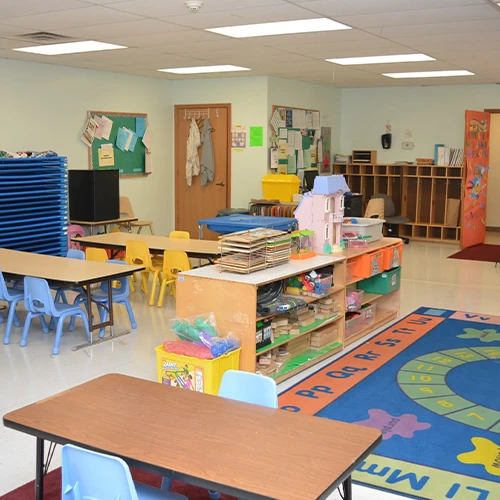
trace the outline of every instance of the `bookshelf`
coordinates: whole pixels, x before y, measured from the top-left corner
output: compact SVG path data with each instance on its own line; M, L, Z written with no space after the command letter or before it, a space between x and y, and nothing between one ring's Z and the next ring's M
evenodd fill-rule
M417 240L434 241L456 243L460 241L460 220L458 204L462 198L462 189L464 170L463 166L454 166L374 164L334 164L334 173L344 175L352 192L360 192L363 196L364 207L375 193L387 194L393 199L397 213L410 218L410 223L400 226L400 236ZM457 216L454 221L450 221L456 212Z

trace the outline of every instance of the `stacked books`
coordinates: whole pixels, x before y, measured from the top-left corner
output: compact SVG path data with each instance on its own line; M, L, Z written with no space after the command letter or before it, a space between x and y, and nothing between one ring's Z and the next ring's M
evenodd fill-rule
M334 159L334 163L336 163L347 164L352 163L352 156L350 155L335 154Z
M218 262L221 271L225 271L246 274L270 267L271 267L289 262L291 251L291 238L287 233L271 229L257 228L257 229L242 231L221 236L219 242L221 257Z
M463 166L464 158L464 149L455 149L449 148L442 146L438 146L437 151L437 166Z

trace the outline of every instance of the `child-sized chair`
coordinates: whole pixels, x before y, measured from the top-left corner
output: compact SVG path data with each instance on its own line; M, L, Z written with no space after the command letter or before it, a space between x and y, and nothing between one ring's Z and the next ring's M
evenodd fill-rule
M186 239L190 239L190 233L186 231L182 231L174 230L169 233L169 237L171 238Z
M120 216L124 215L124 216L133 218L134 214L132 208L131 203L128 197L120 197ZM131 227L138 227L137 234L139 234L143 227L149 227L152 235L154 235L153 225L153 221L143 221L137 220L139 221L131 221ZM119 224L123 227L125 224Z
M52 287L52 289L56 290L55 302L57 303L61 299L64 304L68 303L65 293L65 291L73 291L79 293L81 292L81 288L72 288L56 287ZM86 256L84 251L72 248L67 251L66 258L81 260L85 260Z
M48 316L57 319L56 334L53 347L52 354L57 355L59 352L59 346L62 334L63 322L66 317L80 317L83 322L89 343L91 339L86 311L82 310L78 305L73 305L61 303L55 303L50 292L49 286L46 280L32 277L24 277L24 304L28 313L26 318L21 340L20 346L25 347L27 343L27 339L32 318L36 317L40 317L42 322L42 328L44 333L48 333L48 328L45 322L44 316Z
M101 248L97 248L87 247L85 251L86 259L86 260L98 262L107 262L109 258L107 253L105 249Z
M7 287L4 277L0 270L0 300L8 302L9 309L6 328L4 336L4 344L9 344L10 340L12 324L19 328L20 324L16 311L17 304L24 299L24 291L20 289L12 288ZM4 322L3 316L0 316L0 323Z
M278 408L278 399L276 382L271 378L253 373L236 370L229 370L224 373L219 390L218 396L238 401L260 405L276 409ZM171 479L167 477L163 477L161 486L162 490L169 490L171 486ZM209 490L209 499L216 500L220 499L220 495L217 491Z
M62 449L62 500L90 499L99 500L189 500L185 496L138 483L134 483L128 466L122 459L70 445L64 445Z
M171 294L175 297L176 289L175 290L177 273L189 270L191 269L190 261L186 253L181 251L166 250L164 253L163 262L163 277L161 284L157 306L162 308L167 285L170 285Z
M98 305L98 309L101 321L103 322L107 320L108 314L108 308L112 307L115 303L125 305L128 313L131 324L131 328L135 329L137 326L130 302L129 298L130 290L128 277L122 277L117 279L118 285L116 288L112 288L112 304L109 303L108 290L108 282L106 281L102 282L99 289L91 292L92 298ZM87 298L85 294L80 294L75 300L75 304L85 303L86 305ZM107 262L111 264L126 265L125 262L117 260L108 260ZM73 331L74 322L74 318L70 320L69 330ZM105 332L105 328L100 329L99 337L103 339Z
M154 305L154 299L156 291L156 285L160 278L161 267L153 265L148 245L145 242L130 240L126 242L126 255L125 259L127 264L132 265L141 265L145 267L145 270L140 272L142 276L141 283L141 289L144 293L148 294L148 286L149 274L153 273L153 286L150 298L150 305ZM130 280L130 287L132 291L136 291L131 278Z

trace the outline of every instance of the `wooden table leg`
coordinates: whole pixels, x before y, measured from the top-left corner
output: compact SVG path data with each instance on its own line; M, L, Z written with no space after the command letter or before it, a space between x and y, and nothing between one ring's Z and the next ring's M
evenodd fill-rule
M352 479L350 475L343 483L344 493L344 500L352 500Z
M36 440L36 468L35 491L35 500L43 500L44 494L44 439L37 437Z

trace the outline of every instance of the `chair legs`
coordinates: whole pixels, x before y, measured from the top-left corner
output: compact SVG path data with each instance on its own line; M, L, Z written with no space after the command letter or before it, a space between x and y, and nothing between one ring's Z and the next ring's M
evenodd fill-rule
M169 284L171 287L175 285L174 284L173 280L167 280L165 277L162 281L159 294L157 306L161 308L163 305L164 300L166 291L166 288Z
M50 331L44 317L42 314L35 314L28 311L26 318L24 326L20 343L21 348L27 346L27 339L31 322L34 317L40 317L41 324L43 333L46 334Z
M84 311L82 309L81 313L75 313L69 310L68 313L64 313L58 318L56 330L56 334L53 347L52 354L55 355L59 354L59 348L60 342L62 335L63 324L66 317L71 316L72 319L78 317L82 318L87 336L88 343L91 340L89 326L87 317Z
M161 280L160 272L159 270L154 272L153 279L153 284L150 296L149 304L150 306L154 305L156 294L156 292L157 282Z
M19 301L23 300L23 296L19 298L14 300L10 303L9 307L9 311L7 321L6 329L4 337L4 344L9 344L11 335L12 325L14 325L19 328L20 324L16 311L16 307ZM3 322L3 317L2 320Z

